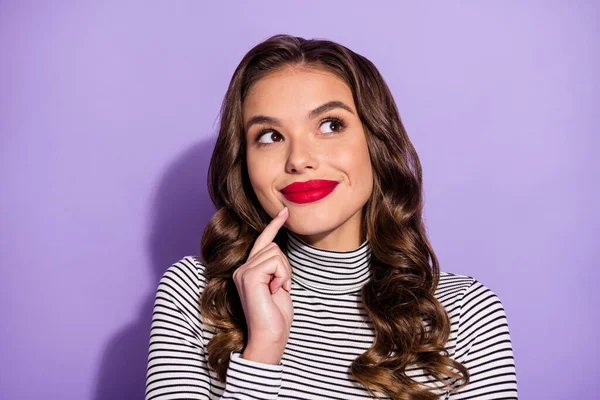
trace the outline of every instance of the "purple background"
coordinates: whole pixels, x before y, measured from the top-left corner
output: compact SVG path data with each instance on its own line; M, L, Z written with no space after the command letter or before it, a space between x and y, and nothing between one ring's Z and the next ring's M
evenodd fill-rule
M206 192L205 176L218 122L219 107L234 68L251 47L277 32L335 40L368 57L378 66L393 92L406 127L420 155L424 169L427 226L443 270L474 276L500 296L510 321L521 399L597 399L599 367L597 338L599 325L598 262L599 213L597 116L599 108L599 5L591 2L443 2L427 3L367 2L350 8L347 1L257 2L250 6L231 2L101 2L89 3L0 1L0 244L1 270L0 309L0 399L142 399L148 338L155 287L164 269L184 256L199 253L199 237L213 209Z

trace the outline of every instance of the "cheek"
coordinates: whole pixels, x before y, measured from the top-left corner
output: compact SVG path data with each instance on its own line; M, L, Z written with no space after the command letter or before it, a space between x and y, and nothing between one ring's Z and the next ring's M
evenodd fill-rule
M247 166L249 178L252 186L258 198L260 198L263 193L267 192L272 185L272 183L275 178L272 172L274 169L267 158L256 155L248 154L247 161Z
M359 160L357 159L353 166L352 174L350 175L352 190L360 194L360 199L365 200L371 196L373 188L373 177L372 168L368 154L367 157L363 157Z
M350 146L346 146L343 151L338 151L332 154L332 158L335 158L337 164L341 170L345 172L349 181L350 186L353 191L365 191L370 193L372 189L372 179L373 179L371 162L367 145L361 141Z

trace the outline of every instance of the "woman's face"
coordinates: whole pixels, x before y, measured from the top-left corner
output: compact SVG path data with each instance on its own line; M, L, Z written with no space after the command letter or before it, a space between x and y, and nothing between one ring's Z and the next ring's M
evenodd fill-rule
M247 166L251 183L258 200L272 218L286 205L290 212L285 226L311 244L324 248L344 247L348 250L360 245L360 224L363 207L371 195L373 187L373 174L364 129L356 111L351 90L344 81L333 74L319 69L306 67L287 67L263 77L251 87L243 104L243 117L247 146Z

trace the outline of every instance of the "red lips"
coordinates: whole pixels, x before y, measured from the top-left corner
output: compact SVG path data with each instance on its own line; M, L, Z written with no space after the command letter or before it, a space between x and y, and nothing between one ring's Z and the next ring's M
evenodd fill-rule
M337 181L327 180L311 180L304 182L295 182L287 186L281 190L282 193L286 199L295 203L300 203L300 204L312 202L319 200L327 196L334 190L338 183Z

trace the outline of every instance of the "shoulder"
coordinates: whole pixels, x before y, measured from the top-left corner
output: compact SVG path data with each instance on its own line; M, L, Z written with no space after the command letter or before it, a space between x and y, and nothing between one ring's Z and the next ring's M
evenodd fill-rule
M435 294L436 299L439 301L446 310L450 317L451 317L458 311L466 293L476 281L473 277L445 272L441 272Z
M506 319L504 308L500 299L492 290L473 277L442 272L439 281L435 296L445 309L449 317L454 330L458 329L462 331L466 330L468 331L478 326L481 327L493 321L501 323Z
M473 277L454 274L444 272L440 274L440 279L436 293L436 297L447 311L451 324L451 335L449 341L451 347L457 346L460 359L475 341L481 341L503 334L508 335L508 326L504 308L500 299L493 291Z
M161 278L161 281L167 281L174 280L183 283L198 285L205 281L204 276L204 272L205 268L198 256L193 256L186 256L175 262L165 270Z
M186 256L174 263L165 270L157 287L153 311L151 340L157 348L176 345L177 340L182 340L187 345L195 347L202 346L204 331L204 327L200 313L199 303L204 284L204 267L197 256Z
M205 268L198 256L186 256L177 261L167 268L163 274L158 285L157 292L157 297L163 295L168 297L172 300L177 300L178 303L183 302L198 301L206 282L205 275Z
M436 291L435 296L446 309L449 312L456 308L472 307L476 305L483 306L487 304L496 303L501 304L500 300L494 292L475 278L468 276L444 272L440 272L440 277Z

